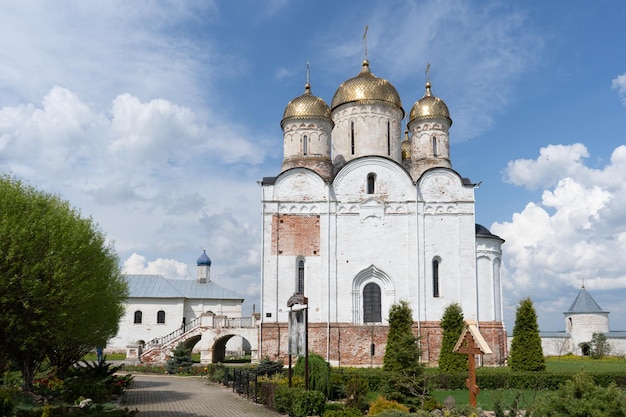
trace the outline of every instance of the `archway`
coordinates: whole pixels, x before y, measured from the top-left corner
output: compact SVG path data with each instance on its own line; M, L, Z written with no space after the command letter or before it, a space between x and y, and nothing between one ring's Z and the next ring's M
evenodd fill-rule
M251 356L251 344L245 337L234 334L230 334L215 340L212 351L212 363L223 362L227 360L241 360L243 361Z

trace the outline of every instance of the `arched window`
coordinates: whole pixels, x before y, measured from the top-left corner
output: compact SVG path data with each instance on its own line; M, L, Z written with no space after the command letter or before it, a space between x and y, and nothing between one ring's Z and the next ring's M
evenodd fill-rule
M438 297L440 296L439 289L439 260L435 258L432 262L433 287L433 297Z
M165 312L162 310L161 310L157 312L157 324L164 324L165 322Z
M355 129L354 122L351 122L351 154L354 155L355 153Z
M142 311L138 310L134 312L134 324L141 324L142 322Z
M435 135L434 137L433 135L432 140L433 156L437 156L438 153L437 148L437 140Z
M303 148L303 155L305 155L306 157L308 150L308 140L306 135L304 135L303 138L303 144L302 142Z
M363 323L371 323L382 322L381 295L381 289L377 284L369 282L363 289Z
M387 124L387 148L388 156L391 155L391 151L390 149L391 145L390 126L390 121L388 121Z
M376 175L372 173L369 173L367 177L367 193L370 194L374 194L375 190L375 183Z
M297 279L296 292L302 294L304 294L304 259L299 259L297 265Z

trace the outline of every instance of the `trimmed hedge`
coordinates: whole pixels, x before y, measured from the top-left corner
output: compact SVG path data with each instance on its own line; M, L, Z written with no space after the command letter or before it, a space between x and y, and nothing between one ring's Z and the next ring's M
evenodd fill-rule
M570 372L557 373L547 372L503 372L498 369L491 370L483 368L477 374L477 385L482 389L519 389L542 390L557 390L563 384L568 381L572 380L575 374ZM466 389L466 383L467 373L433 373L428 375L431 388L438 389ZM597 385L602 387L606 387L612 383L622 389L626 389L626 374L618 372L601 372L591 373L589 374Z

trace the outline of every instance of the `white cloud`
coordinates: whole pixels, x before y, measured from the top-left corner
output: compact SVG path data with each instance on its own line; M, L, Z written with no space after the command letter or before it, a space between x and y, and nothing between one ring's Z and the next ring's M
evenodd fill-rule
M425 70L427 62L431 63L431 76L434 94L444 99L450 108L455 130L453 140L466 140L480 135L492 126L495 116L507 102L516 82L536 64L543 48L543 40L532 27L532 21L524 12L500 2L474 3L458 0L442 2L434 0L419 2L409 1L395 1L392 8L387 2L368 9L363 17L345 23L346 32L354 34L346 37L344 31L336 33L335 37L324 39L321 47L329 49L328 64L342 73L356 74L363 51L362 37L362 22L369 23L368 40L368 53L371 63L370 67L375 74L391 81L397 88L400 84L409 85L400 92L407 114L415 101L424 95Z
M576 171L580 172L587 169L583 163L583 158L589 157L588 151L583 144L578 143L573 145L549 145L540 149L540 155L536 160L528 159L522 159L511 161L507 164L505 180L513 184L527 188L532 189L554 185L558 180Z
M187 264L175 260L158 258L154 261L149 261L143 256L133 253L129 258L124 261L122 272L126 274L162 275L169 279L188 279L188 268Z
M614 79L612 81L612 87L613 89L617 89L621 97L624 104L626 104L626 71L625 73L618 76Z
M543 192L541 202L528 204L520 213L515 213L510 222L492 224L491 231L506 240L503 250L504 270L504 288L511 306L524 296L531 296L538 305L538 309L546 313L555 310L565 311L573 299L568 300L558 296L585 283L595 293L625 288L626 282L626 225L625 221L626 203L626 170L624 166L626 147L620 146L614 150L610 163L601 169L590 169L581 162L583 156L588 157L587 149L582 144L567 146L547 146L536 160L517 160L509 163L507 174L517 185L546 187ZM565 177L553 184L560 171Z

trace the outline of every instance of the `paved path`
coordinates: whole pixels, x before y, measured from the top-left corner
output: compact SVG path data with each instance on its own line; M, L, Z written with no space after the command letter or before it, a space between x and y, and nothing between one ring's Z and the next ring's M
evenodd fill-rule
M207 379L201 379L197 377L181 377L165 375L135 375L132 386L127 390L122 399L121 406L139 410L138 417L276 417L280 415L271 411L260 405L241 397L230 389L220 385L209 384Z

